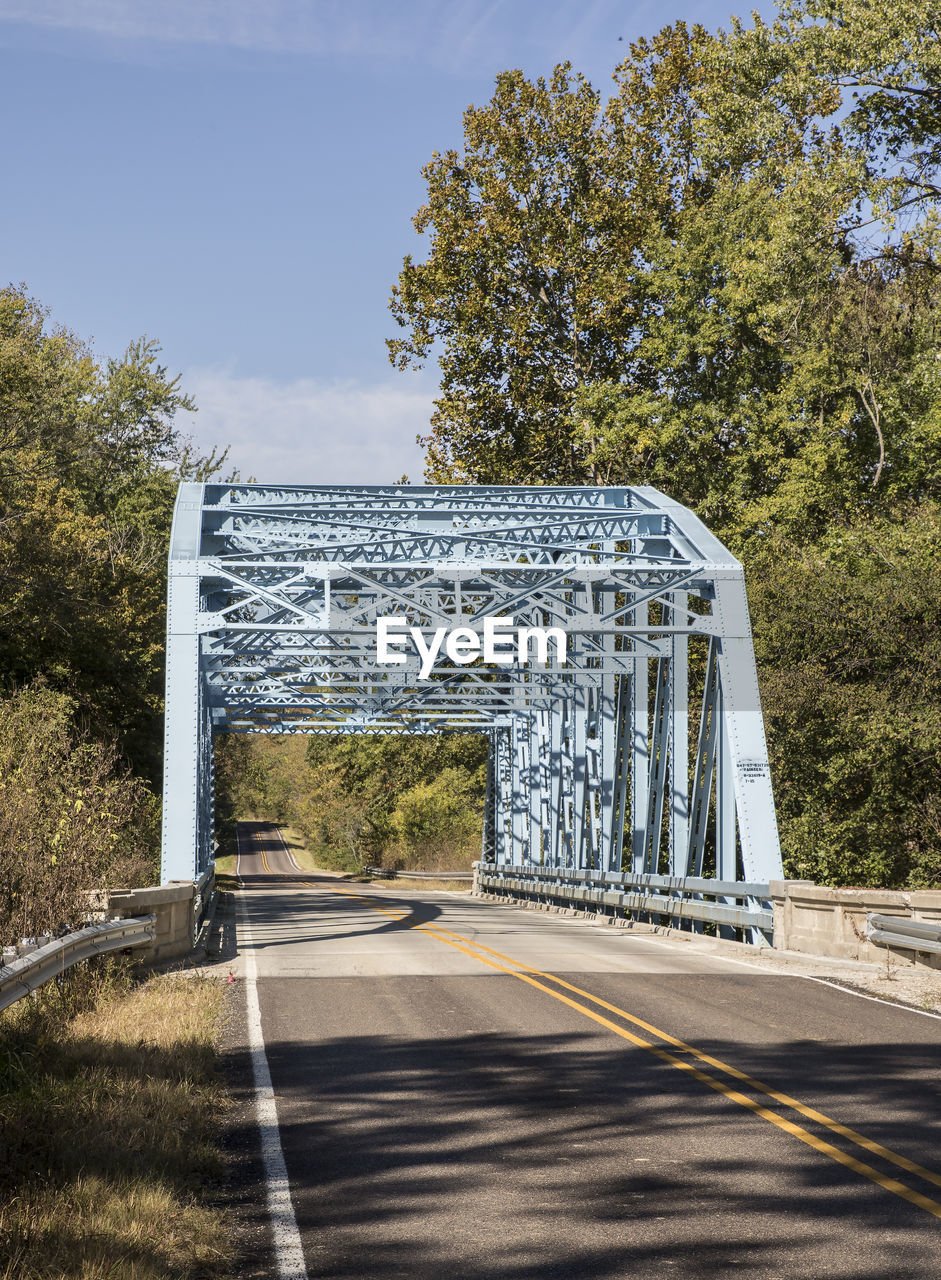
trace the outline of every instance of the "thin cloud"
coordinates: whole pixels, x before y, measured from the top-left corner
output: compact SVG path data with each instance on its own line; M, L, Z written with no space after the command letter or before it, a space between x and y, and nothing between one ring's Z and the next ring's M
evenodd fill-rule
M228 464L264 483L379 484L397 482L404 473L414 483L422 483L423 452L415 442L416 435L427 433L434 389L407 376L372 385L305 379L282 383L266 378L239 377L220 369L192 369L184 376L184 386L197 399L198 413L178 424L203 450L230 445Z
M510 58L516 64L524 54L541 60L566 54L577 58L582 44L616 39L624 20L624 5L616 0L593 0L574 8L568 0L449 0L412 0L394 5L385 0L268 0L267 4L254 0L0 0L0 22L87 34L118 42L212 45L252 51L377 58L389 61L419 61L454 71L488 70ZM629 17L633 26L653 8L644 2L634 5Z

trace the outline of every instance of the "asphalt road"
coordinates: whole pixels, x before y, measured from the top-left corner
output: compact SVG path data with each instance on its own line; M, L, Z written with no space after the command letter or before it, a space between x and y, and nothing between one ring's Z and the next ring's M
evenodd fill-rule
M530 1280L651 1276L903 1280L941 1275L941 1020L663 940L450 894L377 888L297 871L273 827L243 823L240 868L248 927L240 929L239 952L254 954L262 1025L292 1197L309 1277Z

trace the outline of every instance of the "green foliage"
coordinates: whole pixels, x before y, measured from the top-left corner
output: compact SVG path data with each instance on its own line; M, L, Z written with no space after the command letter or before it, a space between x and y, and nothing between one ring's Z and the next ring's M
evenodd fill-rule
M226 852L234 852L234 822L243 817L289 823L303 833L320 866L355 873L365 864L394 865L416 869L464 869L479 856L487 755L487 741L480 736L455 734L406 737L375 735L294 737L229 735L218 740L216 752L217 818Z
M680 24L632 46L608 103L564 64L548 84L503 72L489 106L466 111L464 154L448 151L425 167L429 198L414 223L431 237L427 262L406 260L390 306L409 336L390 342L390 355L402 367L421 362L438 342L443 379L429 443L428 478L439 480L662 483L730 536L744 538L771 521L822 530L834 512L915 500L941 465L941 445L921 427L936 390L919 377L935 352L937 188L928 178L938 147L938 55L934 29L919 8L904 4L904 39L872 35L894 29L899 13L877 3L792 6L784 22L713 37ZM840 126L833 118L849 85L862 97ZM873 206L884 213L876 246L863 236L863 211L873 231ZM914 204L925 214L902 231L893 219ZM805 19L838 14L840 23L824 29Z
M397 864L410 869L433 870L462 870L480 856L481 836L481 780L478 776L458 767L445 767L432 780L419 782L401 793L388 822L396 839L392 851Z
M655 384L623 378L578 387L568 415L576 435L593 446L586 459L609 480L657 483L691 504L712 524L738 545L772 525L802 537L822 532L832 518L882 511L923 496L926 476L937 477L941 442L921 427L937 398L937 376L923 378L936 350L936 232L933 214L911 224L901 238L883 223L878 245L863 237L861 221L887 192L854 125L831 123L843 89L825 59L810 57L813 43L787 28L768 29L758 24L701 44L703 67L696 103L695 187L684 193L668 237L654 231L646 251L655 269L654 321L639 336L636 356L658 372Z
M535 480L563 483L602 478L589 458L590 444L576 438L565 421L576 388L620 377L644 387L657 375L635 353L656 302L647 251L652 234L671 234L677 193L689 184L689 100L700 67L694 53L705 34L680 24L638 47L620 79L619 95L603 109L599 93L564 63L548 81L529 82L518 70L499 74L492 103L465 112L465 152L446 151L425 166L429 200L414 218L417 231L431 234L429 258L420 264L407 257L390 305L397 321L409 334L389 342L390 358L401 368L419 364L440 343L442 380L428 444L430 480L504 482Z
M898 521L871 520L856 526L834 527L821 545L802 548L777 537L757 558L750 594L788 875L821 881L923 888L941 883L941 802L941 508L934 503L908 512Z
M240 819L258 819L294 825L305 831L311 824L315 808L332 803L329 795L314 795L313 781L306 760L307 740L299 736L227 734L217 738L215 743L216 833L224 857L237 853L235 826Z
M941 9L936 0L903 0L890 4L885 0L784 0L774 42L787 52L787 67L838 90L849 109L841 132L865 156L875 198L873 212L894 220L906 209L921 212L932 207L939 194L937 175L941 162ZM889 221L887 230L899 229L901 223Z
M479 856L482 806L486 775L487 741L478 735L448 734L407 736L311 737L307 754L318 802L314 822L300 823L318 845L360 863L389 862L412 868L444 868L450 857L458 859L450 869L461 869Z

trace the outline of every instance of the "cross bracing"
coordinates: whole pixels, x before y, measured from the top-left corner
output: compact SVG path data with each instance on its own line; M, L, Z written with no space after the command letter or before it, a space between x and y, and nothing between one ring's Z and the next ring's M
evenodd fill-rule
M185 485L180 486L171 545L168 626L164 879L187 877L207 862L212 846L212 740L218 732L307 733L486 732L491 742L483 853L499 865L765 880L782 874L742 567L692 513L650 488ZM490 662L474 638L510 626L565 632L565 651L496 649ZM396 661L380 662L377 620L394 616L403 630ZM422 647L459 627L470 650L439 650L422 679Z

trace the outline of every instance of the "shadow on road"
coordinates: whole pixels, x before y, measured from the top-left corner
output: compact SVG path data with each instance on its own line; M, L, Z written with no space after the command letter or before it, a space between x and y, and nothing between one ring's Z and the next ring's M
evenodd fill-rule
M492 1277L496 1280L551 1280L669 1275L699 1280L737 1274L773 1278L841 1277L845 1280L919 1280L937 1275L939 1222L758 1119L697 1081L627 1046L604 1047L598 1034L526 1035L491 1034L414 1038L354 1036L317 1043L281 1040L268 1045L299 1225L317 1261L311 1276ZM875 1089L866 1055L801 1044L802 1073L830 1079L842 1097ZM902 1100L906 1081L935 1069L936 1049L898 1045L878 1049L896 1068L888 1086ZM878 1137L905 1150L918 1108L909 1093L906 1109ZM748 1066L773 1075L781 1060L777 1052ZM722 1056L728 1046L701 1046Z

